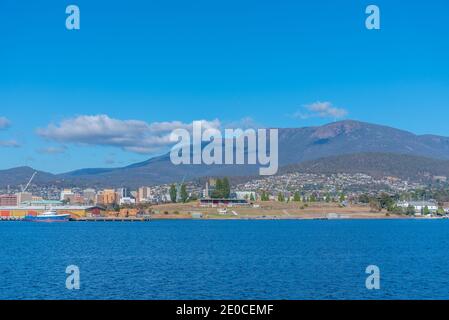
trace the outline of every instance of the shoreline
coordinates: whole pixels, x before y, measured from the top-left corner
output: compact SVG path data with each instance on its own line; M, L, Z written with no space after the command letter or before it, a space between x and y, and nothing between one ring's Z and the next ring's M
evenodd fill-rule
M447 216L427 216L417 215L413 216L402 214L391 213L385 210L377 211L373 211L369 206L356 204L347 206L343 206L333 203L290 203L268 202L259 202L249 206L215 207L206 207L193 203L182 203L154 205L139 212L137 208L122 208L120 212L116 211L108 211L104 214L100 216L84 216L72 215L71 221L76 222L142 222L164 220L201 220L205 221L210 220L222 221L227 220L283 220L401 220L405 219L422 220L447 219ZM0 221L21 221L23 217L16 216L12 217L0 217Z
M138 223L160 221L340 221L363 220L369 221L380 220L447 220L447 217L426 217L400 216L396 215L394 216L383 216L361 217L360 216L354 217L349 216L340 218L312 217L278 217L274 216L270 217L211 217L204 218L182 217L160 217L138 218L115 218L107 217L93 218L73 219L65 222L80 223L126 223ZM0 219L0 222L28 222L23 219ZM47 222L39 222L43 224Z

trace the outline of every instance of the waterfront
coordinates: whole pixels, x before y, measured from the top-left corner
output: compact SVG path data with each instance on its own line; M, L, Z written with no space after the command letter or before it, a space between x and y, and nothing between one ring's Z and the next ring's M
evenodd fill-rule
M149 223L92 223L38 224L11 222L0 224L0 299L432 299L449 299L449 222L445 220L363 220L295 221L190 221L156 221ZM378 265L381 271L381 291L368 291L365 287L365 270L368 265ZM77 265L81 272L81 291L70 291L65 288L66 268L70 265Z

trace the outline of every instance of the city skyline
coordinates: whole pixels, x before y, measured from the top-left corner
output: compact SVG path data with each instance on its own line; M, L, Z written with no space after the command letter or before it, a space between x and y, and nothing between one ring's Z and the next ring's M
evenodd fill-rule
M361 1L346 5L324 0L310 5L287 1L280 6L249 1L244 4L233 1L210 3L203 1L169 4L132 1L113 7L107 1L76 1L81 11L81 31L65 30L65 4L55 5L45 1L38 4L22 4L11 1L2 1L0 26L4 49L0 51L0 155L0 169L26 165L41 170L58 173L86 167L118 167L149 159L165 147L164 137L173 127L189 125L193 120L206 120L212 125L239 127L299 127L319 125L337 120L352 119L391 126L420 134L428 133L449 136L449 130L445 119L449 112L449 46L447 42L449 27L445 22L445 2L434 0L431 6L422 7L414 3L404 5L398 1L376 1L381 10L382 30L368 30L364 27L366 2Z

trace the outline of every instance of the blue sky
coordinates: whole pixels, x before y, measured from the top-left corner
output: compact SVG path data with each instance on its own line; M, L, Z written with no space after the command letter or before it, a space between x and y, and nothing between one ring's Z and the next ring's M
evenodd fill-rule
M298 127L323 124L334 120L334 116L318 115L310 110L320 102L332 110L343 110L346 118L389 125L418 133L431 133L449 136L449 3L445 0L428 0L424 5L416 1L289 1L218 0L214 1L105 1L101 0L43 1L28 3L22 1L2 0L0 7L0 169L26 165L52 172L62 172L79 168L119 166L146 159L158 152L141 144L153 141L150 133L164 137L156 128L177 121L186 124L198 119L213 121L218 119L222 126L253 123L271 127ZM65 7L70 4L79 5L81 12L81 30L69 31L65 28ZM374 3L381 8L381 30L366 30L365 25L365 7ZM99 124L126 136L125 142L118 141L119 136L103 136ZM140 145L133 145L129 140L141 134L145 136ZM75 128L79 123L91 123L90 127ZM98 130L89 136L92 126Z

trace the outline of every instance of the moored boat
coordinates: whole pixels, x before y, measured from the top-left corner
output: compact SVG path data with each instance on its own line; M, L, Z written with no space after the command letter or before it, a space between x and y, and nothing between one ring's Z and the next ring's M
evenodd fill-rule
M24 221L33 222L68 222L71 218L70 214L59 214L55 211L51 210L52 211L45 212L39 215L34 216L30 215L26 216L24 220Z

